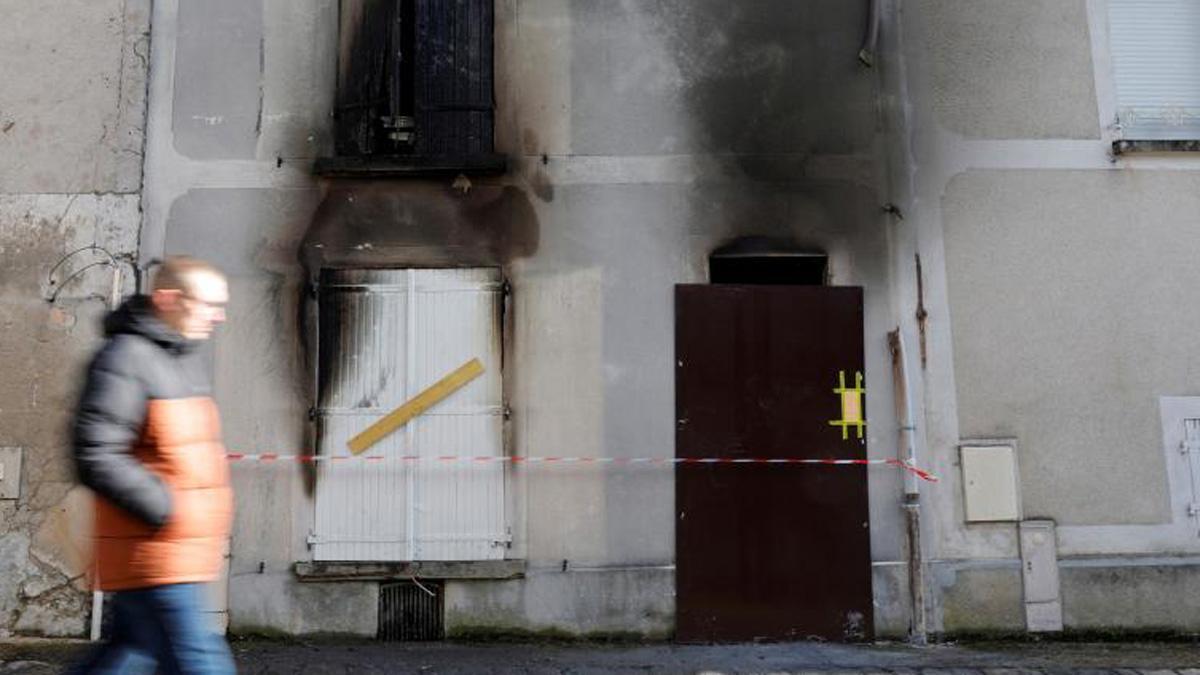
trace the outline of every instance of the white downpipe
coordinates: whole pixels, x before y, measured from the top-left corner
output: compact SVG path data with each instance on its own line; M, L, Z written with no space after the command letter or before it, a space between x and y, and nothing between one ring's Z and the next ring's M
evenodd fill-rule
M916 644L927 644L927 617L925 599L925 574L921 541L919 480L907 470L904 474L904 494L902 505L907 522L910 599L912 613L910 640ZM900 420L898 458L911 466L917 466L917 456L915 426L907 363L907 355L901 330L897 329L888 335L893 364L894 401L897 419Z
M907 363L907 351L902 333L898 330L891 334L894 338L893 355L896 395L896 414L901 423L899 430L899 459L913 466L917 466L917 458L915 434L915 425ZM919 495L919 478L911 472L904 471L904 495Z

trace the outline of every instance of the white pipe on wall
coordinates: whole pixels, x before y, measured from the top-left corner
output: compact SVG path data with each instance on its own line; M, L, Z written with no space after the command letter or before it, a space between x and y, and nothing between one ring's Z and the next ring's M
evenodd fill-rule
M904 472L904 495L902 503L907 523L909 576L911 615L910 640L917 644L925 644L927 640L927 624L925 599L925 577L920 527L919 480L910 472ZM917 464L915 425L910 392L907 363L907 356L901 331L897 329L888 334L889 346L892 354L893 370L894 402L897 420L900 420L897 458L913 467Z

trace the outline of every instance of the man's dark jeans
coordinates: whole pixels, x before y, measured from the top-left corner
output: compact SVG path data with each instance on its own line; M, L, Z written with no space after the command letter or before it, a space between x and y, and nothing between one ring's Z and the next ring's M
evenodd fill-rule
M113 619L111 639L96 649L85 661L74 668L72 673L152 673L157 672L175 674L223 674L236 672L232 657L224 637L217 633L204 601L206 590L203 584L174 584L141 589L116 592L112 600Z

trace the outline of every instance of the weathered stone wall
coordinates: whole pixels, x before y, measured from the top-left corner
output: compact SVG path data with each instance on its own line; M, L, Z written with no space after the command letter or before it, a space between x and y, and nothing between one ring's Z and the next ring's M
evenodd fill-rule
M90 496L74 486L67 432L83 366L96 345L112 282L112 266L101 264L86 270L64 286L61 282L86 266L107 257L89 250L72 257L49 279L51 268L66 254L86 246L98 246L122 260L126 291L130 290L140 224L141 163L149 41L149 0L72 0L47 7L22 1L0 1L0 63L4 63L0 99L0 354L0 447L17 448L22 458L18 498L0 501L0 635L78 636L85 633L90 612L85 571L89 554ZM55 302L46 301L57 290Z

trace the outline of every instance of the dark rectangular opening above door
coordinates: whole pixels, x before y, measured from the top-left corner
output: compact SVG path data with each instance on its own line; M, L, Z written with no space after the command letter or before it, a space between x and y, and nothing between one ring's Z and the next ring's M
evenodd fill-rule
M710 260L710 281L714 284L780 285L825 285L827 270L827 255L814 253L764 256L713 256Z
M782 285L825 285L828 280L828 255L822 250L801 246L789 240L758 236L749 236L736 239L714 250L709 257L710 282L715 284Z

